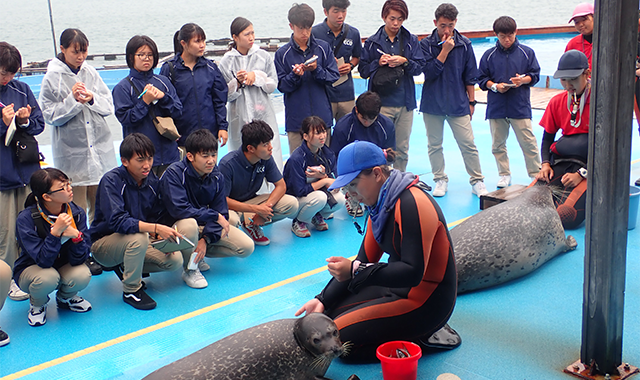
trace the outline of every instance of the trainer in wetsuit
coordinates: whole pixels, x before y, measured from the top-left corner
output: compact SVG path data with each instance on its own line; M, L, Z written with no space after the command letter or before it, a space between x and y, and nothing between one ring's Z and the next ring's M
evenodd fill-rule
M569 229L577 228L585 219L585 210L586 204L588 143L590 98L590 73L587 55L577 50L571 50L564 53L560 59L554 78L560 79L565 91L554 96L550 101L540 122L544 130L541 149L542 167L532 185L539 181L545 181L559 190L554 197L554 202L564 228ZM556 133L562 129L562 137L555 141Z
M460 344L460 336L445 324L453 312L457 290L457 278L452 244L444 216L436 202L425 190L426 186L413 174L390 169L382 149L371 142L356 141L343 148L339 155L337 167L339 176L330 188L346 187L349 194L365 205L369 214L365 236L356 260L352 261L343 257L330 257L328 266L333 278L322 292L299 309L296 314L323 312L336 321L342 341L354 343L346 361L375 361L375 350L382 343L395 340L413 341L424 347L454 348ZM388 263L380 262L383 253L389 254Z

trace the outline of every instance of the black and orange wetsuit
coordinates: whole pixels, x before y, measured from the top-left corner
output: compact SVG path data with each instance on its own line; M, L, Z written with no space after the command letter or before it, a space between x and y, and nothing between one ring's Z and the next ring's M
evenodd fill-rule
M454 308L457 291L457 277L452 243L443 213L433 198L417 186L411 186L401 192L384 226L380 244L375 240L370 219L366 234L357 257L362 263L376 263L359 272L349 281L342 282L332 279L317 298L325 305L325 313L334 319L340 331L342 341L354 343L352 351L345 359L357 361L375 360L375 349L382 343L394 340L414 341L423 336L428 337L445 325ZM389 254L388 263L379 262L384 252Z

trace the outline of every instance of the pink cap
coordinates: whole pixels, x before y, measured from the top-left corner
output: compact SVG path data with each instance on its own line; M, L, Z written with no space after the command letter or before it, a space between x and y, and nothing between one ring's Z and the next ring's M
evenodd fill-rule
M572 17L569 21L570 24L576 17L586 16L591 14L592 16L594 13L594 5L590 3L581 3L576 6L573 13Z

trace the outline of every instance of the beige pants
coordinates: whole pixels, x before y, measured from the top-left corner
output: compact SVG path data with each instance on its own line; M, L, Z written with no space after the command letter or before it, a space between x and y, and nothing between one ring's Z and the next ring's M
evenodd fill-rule
M349 100L351 101L335 102L331 103L332 110L332 114L334 119L334 127L338 120L340 120L344 116L352 112L355 105L355 100Z
M8 294L12 277L12 272L11 268L8 264L1 260L0 261L0 310L2 310L3 306Z
M30 191L29 186L15 189L0 191L0 206L2 209L0 213L0 259L6 263L12 268L18 256L18 247L16 239L16 224L17 216L24 208L24 203Z
M95 214L95 207L97 191L98 187L96 184L92 186L73 186L73 202L81 208L86 212L89 224L92 224Z
M299 209L296 218L298 220L305 223L310 223L313 217L319 212L325 219L332 213L340 209L344 203L345 197L341 191L333 194L337 202L332 208L327 202L327 194L319 189L310 193L306 196L297 198L299 205Z
M56 270L55 268L42 268L37 265L32 265L26 268L21 274L18 283L19 287L24 291L30 294L30 301L32 306L37 307L45 305L49 300L48 295L56 289L62 298L71 298L80 291L86 288L91 279L91 273L88 267L83 264L75 266L67 264Z
M255 249L255 245L252 239L230 221L230 227L228 236L222 238L218 241L207 245L205 256L208 257L234 257L245 258L251 255ZM204 227L200 225L200 233L202 233Z
M299 132L295 131L297 132L287 132L288 141L289 145L289 153L292 154L294 150L298 148L303 142L302 136L301 136ZM331 134L331 130L327 128L327 134L326 138L325 143L326 146L330 146Z
M412 129L413 117L413 111L409 111L406 107L393 107L383 106L379 112L391 119L395 126L396 146L396 158L393 167L401 171L405 172L408 162L409 142Z
M528 174L530 177L534 177L540 170L541 164L537 141L532 129L531 119L517 119L506 118L502 119L489 119L492 138L492 152L495 158L500 176L511 175L506 144L509 134L509 128L512 127L523 153Z
M442 144L443 144L444 122L446 119L452 131L462 155L466 170L470 176L469 184L473 185L477 182L483 180L479 158L478 151L474 142L474 137L469 115L458 117L435 115L424 113L423 116L428 138L428 153L435 181L443 180L448 182L448 178L445 172L445 163Z
M273 213L272 222L287 218L293 219L298 211L298 200L291 195L285 194L273 207ZM238 212L233 210L229 210L229 221L232 226L241 227L241 222L245 222L254 217L255 213L243 212ZM257 205L266 202L270 194L261 194L242 203Z
M147 233L126 234L114 233L100 239L92 244L91 251L96 261L106 267L112 267L123 264L123 291L129 293L136 292L141 286L142 273L148 273L179 270L183 264L183 257L189 258L196 247L185 249L179 254L175 252L163 252L153 247ZM177 228L180 233L190 239L193 243L197 244L198 229L197 222L192 218L180 220L176 224Z

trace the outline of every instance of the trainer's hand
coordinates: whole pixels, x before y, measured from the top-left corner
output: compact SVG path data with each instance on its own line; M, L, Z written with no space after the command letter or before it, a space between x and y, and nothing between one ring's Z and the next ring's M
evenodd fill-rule
M351 267L352 263L349 259L342 257L333 256L325 260L328 262L328 269L330 273L337 281L341 282L346 281L351 279Z
M309 314L314 312L318 312L320 313L324 312L325 308L323 304L317 299L315 298L305 303L295 314L295 316L299 316L303 314L304 313Z
M543 163L542 166L541 170L539 172L536 176L536 180L541 180L546 182L550 182L553 177L554 173L549 163Z

